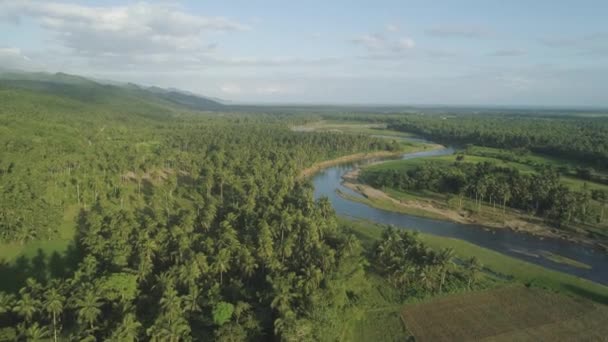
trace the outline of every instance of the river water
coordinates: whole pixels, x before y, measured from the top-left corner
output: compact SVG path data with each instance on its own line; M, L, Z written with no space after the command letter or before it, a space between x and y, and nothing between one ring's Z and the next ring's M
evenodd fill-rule
M481 227L419 217L372 208L364 204L347 200L341 197L336 193L337 189L352 195L361 196L355 192L341 185L343 175L362 163L369 163L375 160L358 163L346 164L328 168L321 171L312 178L315 191L315 199L324 196L328 197L336 211L340 215L363 219L382 224L388 224L405 229L414 230L440 236L460 239L495 251L551 269L594 281L608 286L608 253L559 239L542 238L523 233L519 233L506 229L485 229ZM547 252L555 254L589 265L591 270L555 262L542 256ZM449 148L444 149L405 154L400 158L409 159L431 156L453 154L455 149Z

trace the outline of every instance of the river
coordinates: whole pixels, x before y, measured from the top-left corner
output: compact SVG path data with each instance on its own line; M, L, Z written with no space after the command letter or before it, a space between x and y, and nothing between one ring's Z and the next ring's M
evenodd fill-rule
M382 224L388 224L405 229L416 230L425 233L464 240L482 247L489 249L554 270L566 273L590 280L601 284L608 285L608 254L593 248L558 239L542 238L523 233L519 233L506 229L489 229L478 226L462 224L413 216L374 208L361 203L350 201L341 197L336 193L337 189L352 195L359 196L359 194L341 185L343 175L362 163L374 162L369 160L363 162L341 165L327 168L316 174L312 179L315 191L315 199L324 196L328 197L336 211L340 215L363 219ZM542 256L547 252L559 255L589 265L591 269L586 269L552 261ZM455 149L449 148L406 154L400 158L409 159L431 156L453 154Z

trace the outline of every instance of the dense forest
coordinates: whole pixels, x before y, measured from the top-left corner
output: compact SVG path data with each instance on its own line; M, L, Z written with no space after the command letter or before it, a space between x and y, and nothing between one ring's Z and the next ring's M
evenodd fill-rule
M381 170L364 170L360 179L375 187L387 187L403 190L429 190L435 192L452 194L461 198L465 196L474 200L478 206L484 201L492 206L509 207L523 210L549 219L561 224L567 224L575 221L582 222L592 221L599 223L604 220L604 210L607 192L596 188L592 191L574 191L561 183L559 173L550 168L546 168L537 173L523 173L515 168L497 165L489 162L477 163L468 163L461 161L467 157L460 155L450 168L430 162L412 169L403 171L387 169ZM591 198L604 203L599 212L594 212L590 202Z
M499 114L485 114L433 115L409 114L394 117L387 119L389 128L418 134L439 142L465 144L469 143L484 146L515 149L519 148L562 158L566 158L603 169L608 168L608 118L604 117L566 116L550 116Z
M4 146L0 155L0 229L2 242L24 244L35 240L52 241L62 229L73 230L74 242L65 255L55 253L49 264L62 265L29 273L17 264L0 297L0 320L4 337L34 340L43 335L78 340L233 340L279 337L285 340L319 339L333 336L332 324L357 292L348 279L361 273L363 264L351 238L340 230L328 200L313 201L311 185L296 178L301 169L317 161L351 153L395 148L386 141L361 136L324 133L299 133L288 130L288 122L279 116L192 112L188 108L142 99L132 102L131 98L99 101L59 95L45 86L36 90L4 86L0 91L0 145ZM14 267L3 262L4 270Z

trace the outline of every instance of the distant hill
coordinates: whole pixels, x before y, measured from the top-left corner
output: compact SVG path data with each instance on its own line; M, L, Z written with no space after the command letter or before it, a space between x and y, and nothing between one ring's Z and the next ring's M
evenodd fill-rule
M154 107L161 111L175 112L184 111L215 111L220 110L225 106L217 101L191 93L170 89L165 89L157 87L146 87L130 83L124 84L95 81L84 77L62 73L55 73L8 71L0 72L0 88L19 89L32 91L49 95L53 95L89 104L108 105L119 108L132 108L140 104Z

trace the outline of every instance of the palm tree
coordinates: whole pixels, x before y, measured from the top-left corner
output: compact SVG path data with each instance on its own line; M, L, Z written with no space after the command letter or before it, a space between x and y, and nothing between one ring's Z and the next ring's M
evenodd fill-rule
M189 285L189 290L188 294L184 297L184 301L185 307L189 310L191 314L195 312L200 312L201 308L198 302L201 295L201 291L198 285L194 282Z
M244 314L251 309L251 305L246 302L241 301L237 302L234 309L234 313L236 324L239 325L239 320L243 314Z
M31 326L27 328L25 332L27 341L37 342L40 341L45 341L48 339L49 335L49 330L47 326L39 326L37 322L31 325Z
M13 307L14 300L14 296L12 294L8 294L3 292L0 292L0 315L12 311Z
M21 299L18 301L13 309L14 312L21 316L25 318L26 322L30 322L35 314L39 309L41 303L38 299L32 298L29 293L23 293Z
M116 330L112 334L111 340L116 341L137 341L142 325L137 319L133 313L127 313L124 317L121 323Z
M215 261L215 265L214 265L216 270L220 275L220 285L222 284L223 278L223 273L229 270L230 252L226 249L221 249L219 252Z
M53 338L55 342L57 341L57 315L61 314L64 305L65 297L60 294L56 288L50 288L46 293L46 299L44 303L45 308L48 313L51 314L53 322Z
M433 278L434 278L431 271L430 267L427 266L422 269L418 275L418 279L420 283L424 289L432 289L434 281Z
M175 342L179 341L181 338L190 333L190 327L188 323L181 315L178 319L172 320L168 320L164 318L161 318L161 321L156 323L152 327L147 330L148 334L151 338L151 341L158 342L164 341Z
M88 289L81 298L76 299L76 305L78 309L77 315L79 323L88 323L92 331L94 328L94 324L98 317L100 316L101 312L100 308L102 304L98 295L93 289Z
M466 263L466 267L468 272L468 287L471 288L471 285L476 281L479 271L481 270L483 266L475 256L474 256L469 259L468 259Z
M182 311L182 298L178 294L177 290L173 286L169 286L164 290L163 296L160 300L160 304L165 314L168 318L170 324L175 318L179 316Z
M441 294L446 274L449 267L452 261L452 259L454 255L454 250L451 248L444 248L437 256L437 263L439 266L441 274L440 284L439 291Z

